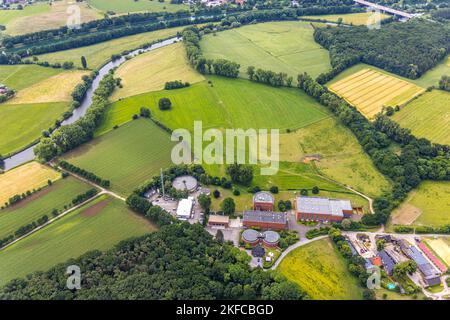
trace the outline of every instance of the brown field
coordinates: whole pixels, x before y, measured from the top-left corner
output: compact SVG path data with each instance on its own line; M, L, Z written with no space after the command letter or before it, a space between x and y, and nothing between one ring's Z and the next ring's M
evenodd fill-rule
M31 162L26 164L6 172L6 173L0 175L0 204L2 205L9 200L9 198L17 194L21 194L27 191L39 188L47 185L48 180L54 181L60 178L61 174L52 169L37 162Z
M330 85L329 89L333 92L342 97L351 104L358 108L359 111L369 119L373 118L376 114L382 111L383 107L390 106L403 105L409 101L414 97L424 92L424 89L404 80L398 78L369 68L365 68L345 78Z
M15 97L7 103L9 104L19 104L40 103L59 102L72 101L71 94L76 85L82 81L82 76L89 73L85 71L73 70L75 71L64 72L53 76L24 89L19 91Z
M432 249L447 265L448 266L450 266L450 246L443 239L439 238L440 239L427 239L426 242Z

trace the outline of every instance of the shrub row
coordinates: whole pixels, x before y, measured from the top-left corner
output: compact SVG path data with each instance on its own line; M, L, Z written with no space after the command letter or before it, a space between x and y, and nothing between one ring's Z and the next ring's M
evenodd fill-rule
M105 188L108 188L110 185L110 181L108 180L103 179L99 177L95 174L91 172L85 170L69 163L66 161L62 160L58 163L59 167L60 167L64 169L80 176Z

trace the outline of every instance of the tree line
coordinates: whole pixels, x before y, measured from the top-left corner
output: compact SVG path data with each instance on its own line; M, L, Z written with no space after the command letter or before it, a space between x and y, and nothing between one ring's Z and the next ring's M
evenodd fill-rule
M450 26L421 19L414 19L404 23L389 23L378 29L369 29L364 26L356 26L351 28L339 27L316 28L314 32L314 40L329 50L332 65L337 73L351 65L362 62L376 66L399 75L413 79L418 78L441 61L450 51ZM321 79L321 84L326 81Z
M113 73L112 71L101 80L99 86L95 91L93 96L91 105L84 116L75 122L61 127L49 137L42 138L40 143L33 149L39 160L48 161L56 156L64 153L92 139L96 128L100 125L105 110L108 105L108 101L107 99L111 94L119 81L113 77Z
M298 76L298 87L314 98L329 109L337 118L353 132L363 149L371 158L378 170L390 178L393 183L392 191L384 194L374 200L375 214L364 216L362 221L367 224L377 224L386 222L392 210L404 200L408 192L419 185L422 180L450 180L450 156L449 147L433 144L425 139L418 139L410 134L409 130L401 128L385 116L378 116L374 124L370 123L355 107L349 105L346 101L332 93L305 73ZM390 149L391 139L398 143L402 153L398 154Z
M110 181L99 177L95 174L86 170L85 170L67 162L67 161L62 160L58 162L58 166L68 171L78 175L101 186L101 187L108 188L110 185Z

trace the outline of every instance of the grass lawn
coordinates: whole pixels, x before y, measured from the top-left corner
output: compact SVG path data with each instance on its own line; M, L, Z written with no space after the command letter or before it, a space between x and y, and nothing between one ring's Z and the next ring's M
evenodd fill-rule
M306 16L300 17L305 19L320 20L337 23L339 18L342 18L342 22L346 24L361 25L368 25L368 21L371 25L372 23L377 22L368 19L374 15L370 12L360 12L362 13L339 14L324 15ZM385 14L380 14L380 19L383 20L391 16Z
M154 12L174 12L182 10L189 10L189 6L182 4L171 4L169 0L165 0L162 2L155 0L143 0L139 1L133 0L88 0L88 3L93 7L99 10L104 12L108 11L112 11L119 14L122 13L145 11Z
M54 217L51 213L53 209L57 209L63 211L65 205L70 205L72 200L78 195L84 193L93 187L71 177L57 181L51 186L45 188L17 204L13 206L0 211L0 239L14 233L17 229L38 219L46 214L50 219Z
M5 155L18 150L26 146L41 136L42 131L47 129L54 124L55 120L69 108L69 102L56 102L53 103L19 104L10 105L8 104L0 104L0 126L3 130L0 130L0 154Z
M329 239L322 239L298 248L287 255L278 266L277 270L286 277L300 286L312 299L319 300L358 300L362 299L362 288L358 285L358 280L349 273L344 259L333 245Z
M158 174L161 168L167 168L172 164L171 159L171 151L173 144L170 140L170 136L163 130L147 119L139 119L120 128L98 138L64 155L64 159L73 164L94 173L103 178L111 181L111 189L127 197L140 184Z
M430 181L425 181L420 184L418 188L414 190L410 193L405 201L392 215L392 223L403 224L423 225L428 226L441 226L450 223L450 182Z
M140 55L126 62L119 67L114 76L122 79L123 88L116 90L111 97L112 102L118 99L152 91L163 90L166 82L170 81L179 80L192 84L204 80L203 76L191 68L187 60L183 44L181 42L161 48Z
M74 211L35 233L0 252L0 285L4 285L8 281L18 277L23 277L31 272L40 271L45 271L56 264L61 263L71 258L75 258L91 250L107 250L122 240L135 236L139 236L156 229L146 220L130 211L122 201L105 196L101 196L82 208Z
M43 67L36 65L0 65L0 83L4 84L12 89L16 90L20 90L24 89L63 72L63 69L58 69Z
M9 198L17 194L22 194L29 190L37 189L47 185L48 180L56 181L61 177L60 173L48 167L33 161L8 171L3 174L0 174L0 206L9 200Z
M408 81L395 77L391 76L384 72L379 72L370 67L368 67L351 74L344 78L329 85L330 90L340 96L353 105L364 115L370 120L386 106L402 106L410 101L411 99L425 91L424 89Z
M448 92L438 90L434 90L424 94L407 105L394 115L392 118L403 127L411 129L412 133L416 136L426 138L435 143L444 144L450 144L450 93Z
M80 11L80 22L82 23L103 18L103 16L98 11L91 8L84 2L77 2L69 0L61 0L52 2L52 5L44 4L37 4L25 7L25 12L28 8L28 12L32 12L34 13L18 16L9 22L6 26L6 33L10 35L17 35L32 32L37 32L42 30L58 28L66 25L69 18L73 12L70 6L76 5L76 6Z
M121 54L123 51L135 49L146 43L176 35L178 31L184 30L185 26L173 28L165 29L134 35L124 37L88 46L45 54L37 56L40 61L47 61L53 63L57 62L62 63L66 61L72 61L77 67L81 67L81 56L85 56L88 64L88 68L93 69L98 69L109 60L113 54Z
M203 128L242 128L293 129L305 126L330 116L326 110L302 91L292 88L276 88L240 79L230 79L214 76L208 76L208 80L212 81L212 87L205 81L198 83L187 88L165 91L151 92L127 98L112 104L108 110L105 121L98 132L107 131L117 124L121 124L131 120L132 115L139 112L140 107L149 106L154 117L173 129L180 128L193 129L194 121L203 121ZM158 100L163 97L168 97L172 102L172 111L160 111L157 107Z
M313 38L313 30L309 23L300 21L291 21L287 22L273 22L250 25L218 33L204 36L200 44L205 56L209 58L223 58L238 62L241 66L241 76L247 77L246 72L248 66L252 65L256 67L277 72L285 72L296 80L299 73L306 72L315 77L331 68L328 51L315 42Z
M421 292L417 294L409 295L403 294L383 288L382 288L378 290L375 290L377 300L425 300L423 299L427 297ZM386 295L385 297L383 296Z

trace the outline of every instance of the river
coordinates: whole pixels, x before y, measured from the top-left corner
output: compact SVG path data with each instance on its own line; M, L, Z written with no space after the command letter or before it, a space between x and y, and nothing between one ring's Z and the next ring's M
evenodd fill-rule
M71 117L62 122L62 126L73 123L85 115L92 102L93 95L103 77L109 73L109 71L119 66L130 58L134 57L143 52L151 51L172 44L181 40L179 37L175 37L158 42L145 49L137 49L125 55L123 55L118 59L109 62L99 69L98 74L93 81L90 88L87 91L79 107L73 111L73 113ZM21 165L34 159L35 159L34 149L37 145L34 145L10 157L4 159L4 167L5 171Z

